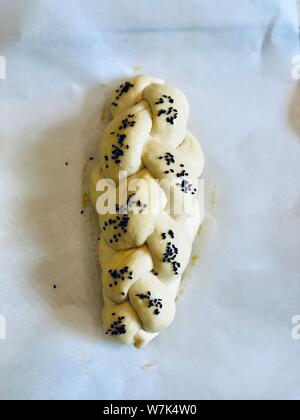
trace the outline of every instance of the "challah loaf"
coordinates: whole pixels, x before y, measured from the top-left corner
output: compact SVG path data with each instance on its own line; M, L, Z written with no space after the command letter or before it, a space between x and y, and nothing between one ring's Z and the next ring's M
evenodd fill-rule
M203 153L197 141L187 130L189 108L187 100L182 92L158 79L144 76L138 76L123 83L115 89L110 99L110 108L113 119L105 130L101 140L99 162L93 171L90 182L90 192L93 203L98 212L101 231L101 237L99 243L99 258L102 270L102 277L104 305L102 318L105 334L125 344L132 344L139 348L147 344L174 321L176 309L175 302L179 289L182 276L190 260L193 241L202 222L202 215L199 204L198 181L202 173L204 165ZM103 206L109 185L115 184L116 200L105 213ZM106 190L99 185L105 180L108 182Z

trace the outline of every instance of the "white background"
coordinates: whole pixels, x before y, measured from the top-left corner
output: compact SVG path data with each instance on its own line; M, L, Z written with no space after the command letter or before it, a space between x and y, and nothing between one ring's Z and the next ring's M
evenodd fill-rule
M0 315L7 319L7 340L0 342L0 398L47 399L109 399L300 398L300 342L292 339L292 318L300 312L299 252L300 204L299 188L300 92L298 84L291 76L293 55L299 54L296 0L188 0L114 1L0 0L0 52L7 60L7 80L0 80ZM90 156L96 156L99 139L106 121L100 118L112 81L135 74L133 66L142 66L144 73L161 77L185 91L191 104L190 129L202 144L206 158L206 220L193 252L200 258L185 282L175 324L143 351L112 344L104 338L100 324L101 297L100 277L95 256L98 233L90 219L89 208L81 216L83 167Z

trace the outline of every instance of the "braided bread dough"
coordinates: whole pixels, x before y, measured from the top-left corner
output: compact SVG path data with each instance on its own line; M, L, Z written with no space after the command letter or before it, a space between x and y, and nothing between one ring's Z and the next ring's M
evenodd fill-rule
M192 243L202 222L198 193L198 180L204 169L204 160L202 150L196 139L187 130L189 107L186 97L177 89L166 84L161 80L143 76L138 76L117 86L110 99L110 108L113 119L104 132L100 146L99 162L92 172L90 183L90 193L93 204L98 208L98 203L103 197L104 191L97 191L97 183L103 179L113 180L117 187L117 200L114 211L98 215L102 234L99 243L99 260L101 265L104 302L103 315L103 324L105 333L125 344L132 344L138 348L145 346L173 322L176 310L175 303L182 276L190 260L192 249ZM123 199L119 194L121 189L127 191L127 196ZM119 175L125 170L127 179ZM170 183L174 186L169 188Z

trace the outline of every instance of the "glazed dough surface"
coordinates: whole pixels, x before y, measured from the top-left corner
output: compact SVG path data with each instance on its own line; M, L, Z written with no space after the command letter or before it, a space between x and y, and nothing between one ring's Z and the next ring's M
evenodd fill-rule
M192 244L202 221L198 183L204 167L204 159L200 145L193 135L187 131L189 107L186 97L180 90L166 84L162 80L144 76L137 76L116 87L109 100L111 112L113 119L105 130L100 143L99 162L95 167L90 178L90 194L92 202L99 212L98 206L105 192L98 189L99 181L106 179L113 181L116 186L117 198L113 208L104 214L99 214L101 237L99 243L99 260L101 265L104 305L102 316L105 334L124 344L132 344L138 348L145 346L174 321L176 310L176 300L182 276L191 258ZM126 196L120 195L120 191L126 191Z

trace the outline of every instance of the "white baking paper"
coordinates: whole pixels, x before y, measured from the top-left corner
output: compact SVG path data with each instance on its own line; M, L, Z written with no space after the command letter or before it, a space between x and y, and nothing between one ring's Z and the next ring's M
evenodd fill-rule
M300 197L299 193L300 93L294 56L299 55L296 0L154 0L148 1L0 0L0 48L2 76L0 82L0 333L0 399L185 399L300 398L300 343L295 315L300 315ZM206 158L206 219L195 244L193 264L183 284L175 323L148 347L140 351L112 343L103 336L100 323L101 297L100 277L95 256L98 235L89 207L82 211L86 176L93 163L88 158L96 156L99 138L108 118L105 112L106 97L114 81L140 72L160 77L181 88L188 96L191 107L189 127L202 144Z

